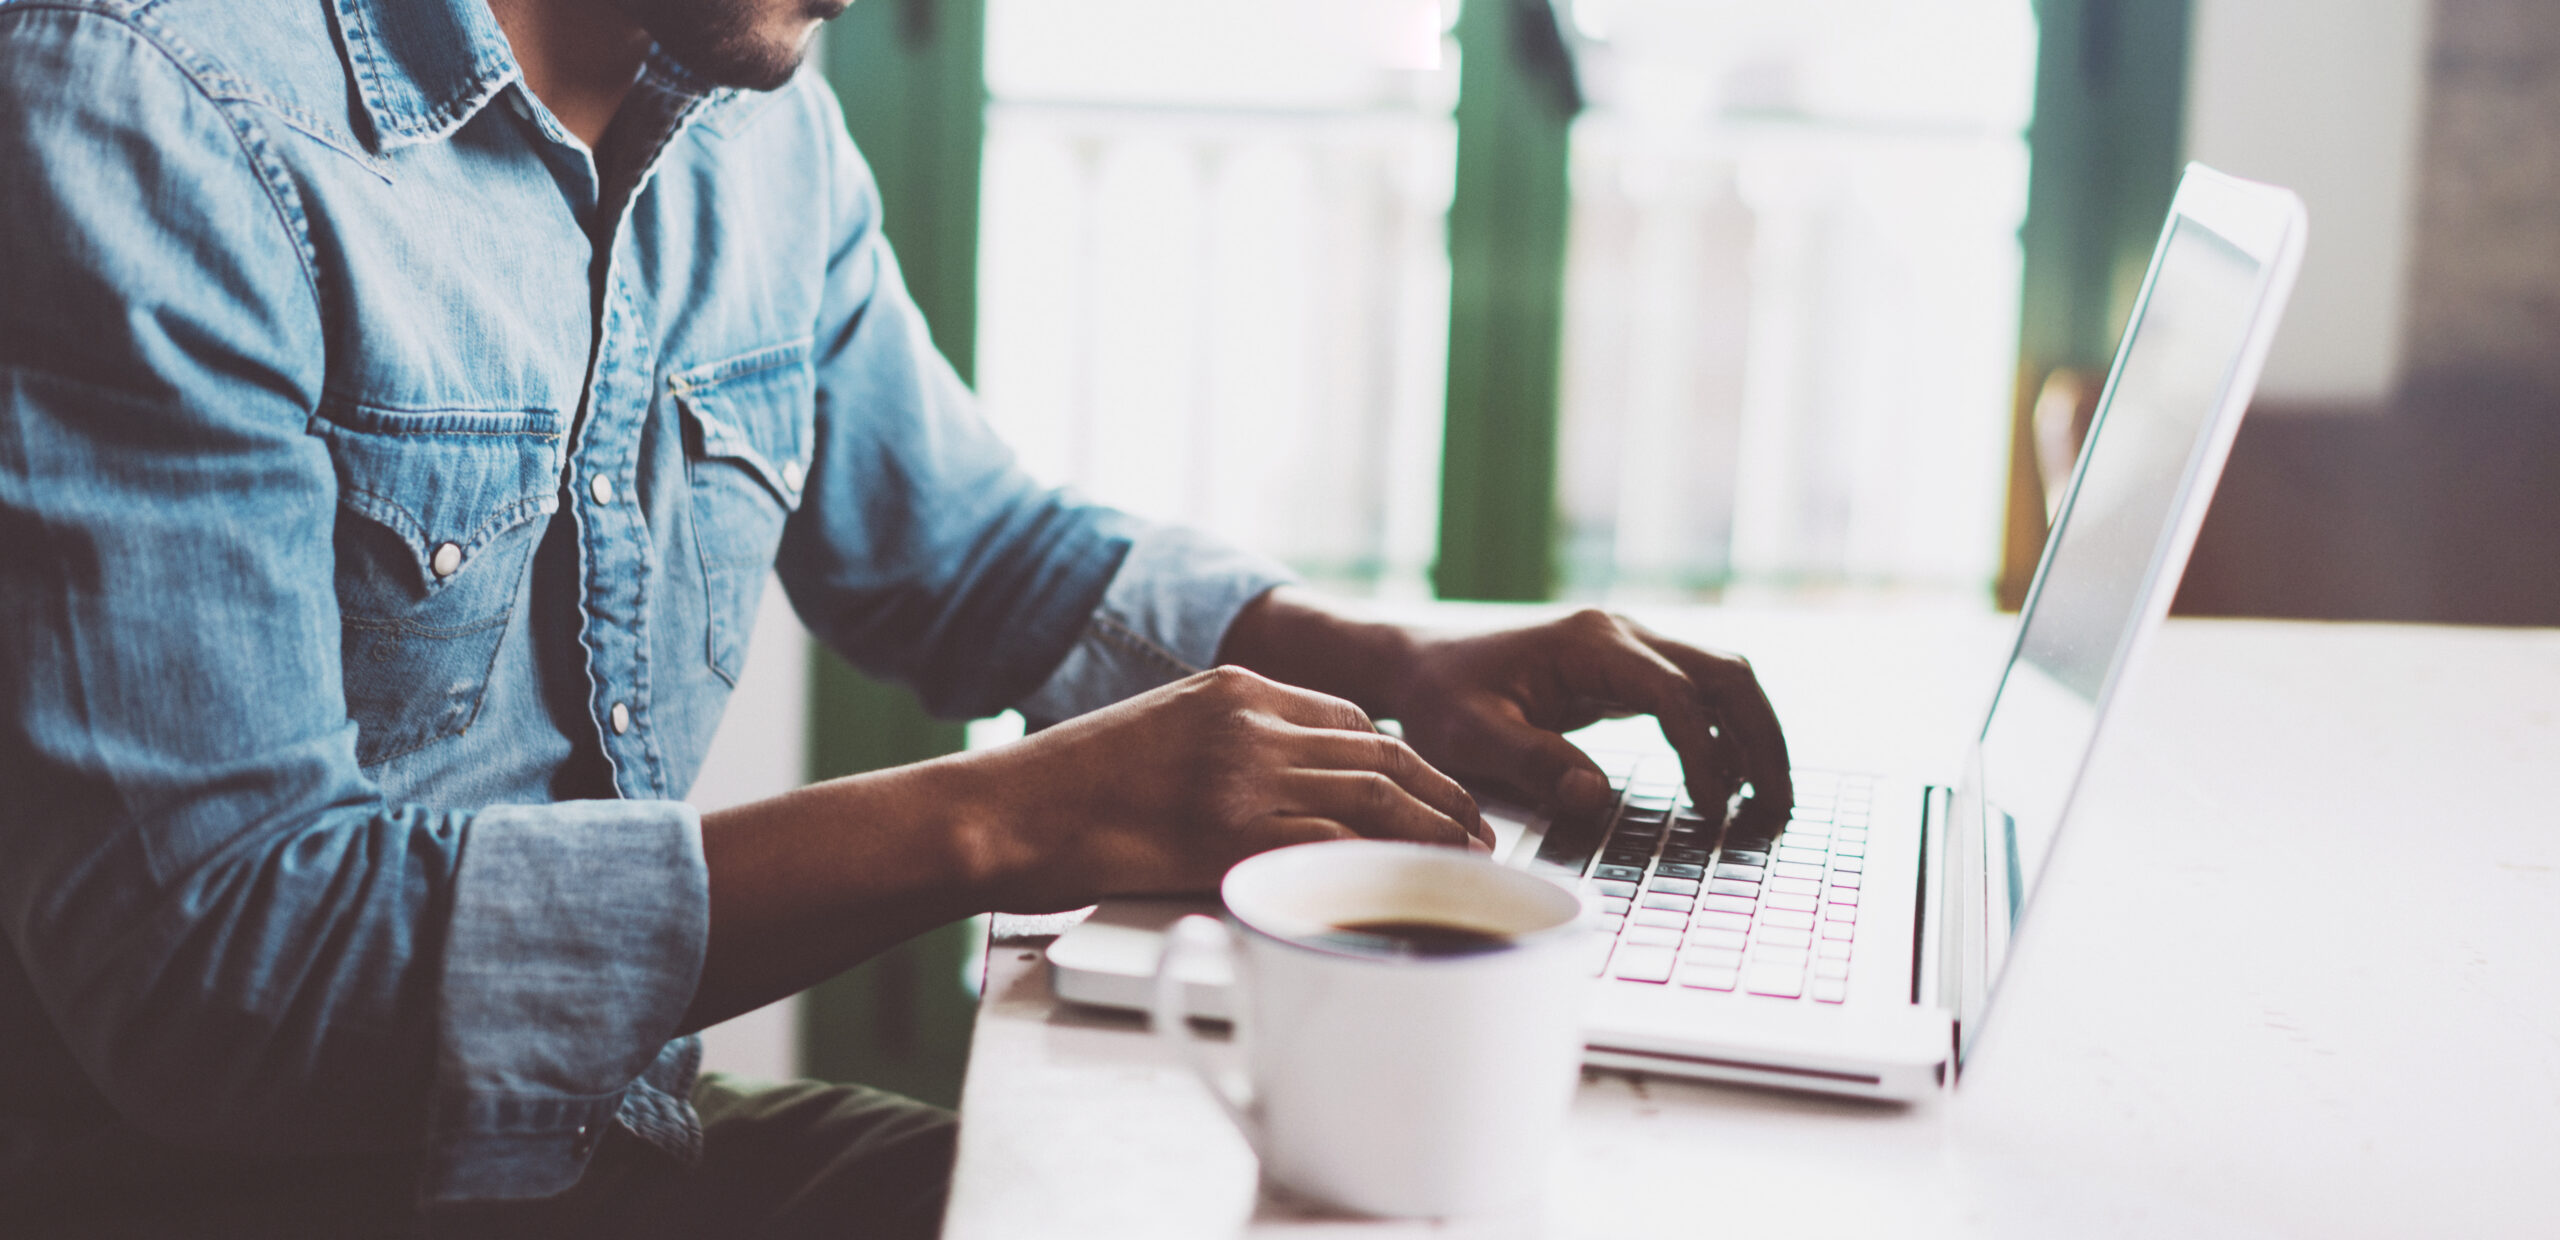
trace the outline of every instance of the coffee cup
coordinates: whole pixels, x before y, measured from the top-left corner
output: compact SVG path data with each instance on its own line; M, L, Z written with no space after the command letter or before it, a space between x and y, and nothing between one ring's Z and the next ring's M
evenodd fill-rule
M1579 1078L1582 1001L1589 987L1579 899L1542 879L1457 850L1383 841L1334 841L1274 850L1237 864L1221 884L1227 918L1188 917L1172 926L1155 981L1154 1026L1190 1063L1259 1156L1267 1183L1328 1207L1373 1215L1423 1217L1483 1214L1518 1205L1536 1193ZM1212 1066L1182 1011L1183 979L1206 971L1222 956L1235 978L1231 1004L1244 1064L1242 1079Z

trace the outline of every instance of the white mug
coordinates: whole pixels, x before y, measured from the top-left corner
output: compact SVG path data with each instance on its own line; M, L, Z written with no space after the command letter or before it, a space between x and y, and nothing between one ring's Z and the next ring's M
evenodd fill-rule
M1262 854L1234 866L1221 886L1230 921L1192 916L1173 925L1156 976L1153 1024L1162 1037L1177 1045L1255 1150L1271 1183L1326 1205L1367 1214L1424 1217L1481 1214L1534 1196L1579 1079L1582 1000L1589 988L1579 898L1545 880L1454 849L1366 840L1299 845ZM1232 998L1249 1084L1240 1087L1211 1068L1186 1026L1181 981L1219 953L1229 957L1236 981ZM1361 932L1382 923L1418 923L1455 931L1419 945L1411 934Z

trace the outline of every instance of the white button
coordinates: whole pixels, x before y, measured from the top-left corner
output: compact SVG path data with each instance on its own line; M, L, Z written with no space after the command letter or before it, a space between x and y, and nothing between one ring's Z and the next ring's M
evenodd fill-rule
M609 714L610 725L614 733L618 735L626 734L631 726L631 716L627 705L617 702L611 708Z
M589 493L597 505L611 505L614 501L615 489L609 476L601 474L592 477Z
M795 461L784 463L781 470L782 479L787 489L795 493L802 489L804 482L804 473L801 465Z
M433 553L431 561L431 569L434 575L440 579L449 577L458 570L462 559L462 551L456 543L447 542L437 547Z
M559 499L555 496L545 496L539 502L538 507L540 512L547 515L557 513L559 509Z

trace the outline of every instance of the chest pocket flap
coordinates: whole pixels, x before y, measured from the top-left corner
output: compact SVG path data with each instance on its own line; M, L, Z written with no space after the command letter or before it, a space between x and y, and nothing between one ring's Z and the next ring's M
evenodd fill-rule
M674 375L669 387L684 416L692 530L706 592L708 664L722 677L734 684L745 657L766 578L773 566L787 519L802 501L814 440L814 381L804 341L761 349Z

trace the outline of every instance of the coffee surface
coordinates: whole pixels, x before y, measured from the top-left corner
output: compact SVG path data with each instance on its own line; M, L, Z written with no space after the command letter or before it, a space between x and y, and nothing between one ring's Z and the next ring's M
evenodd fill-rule
M1381 919L1336 924L1326 938L1333 945L1382 954L1420 957L1470 955L1501 949L1512 941L1507 935L1468 926L1427 919Z

